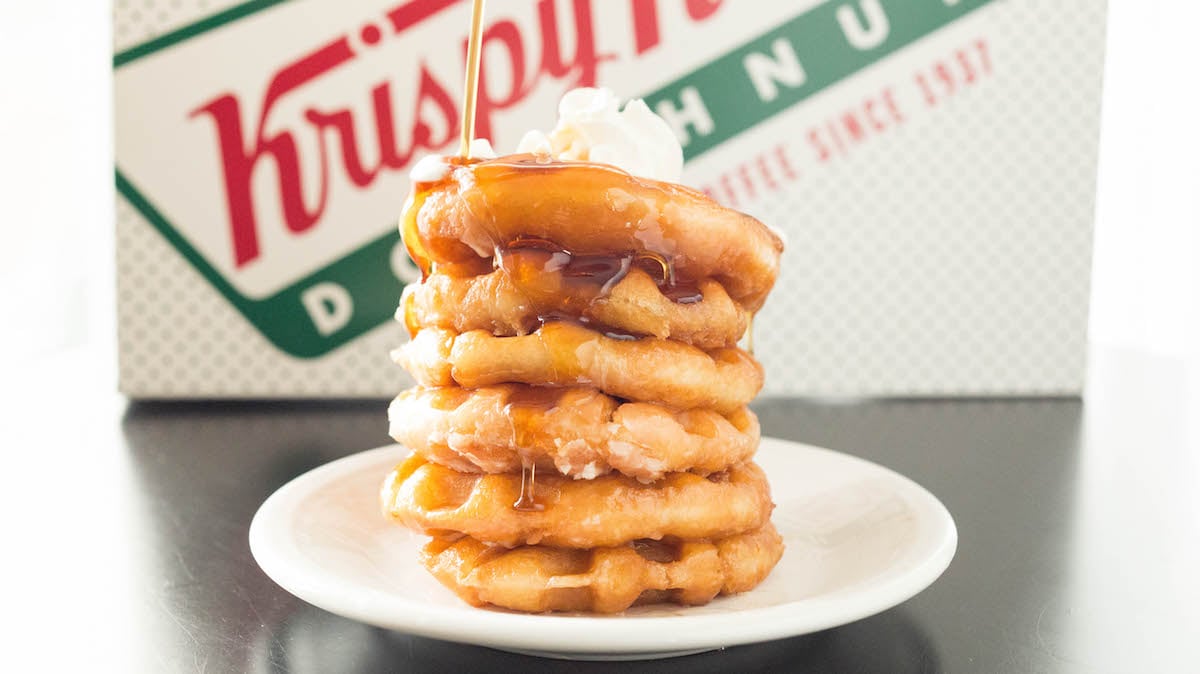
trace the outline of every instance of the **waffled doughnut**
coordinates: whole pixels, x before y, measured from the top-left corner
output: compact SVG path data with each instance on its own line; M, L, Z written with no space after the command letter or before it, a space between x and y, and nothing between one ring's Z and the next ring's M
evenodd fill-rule
M709 410L677 411L650 403L622 403L595 390L583 388L548 389L509 384L471 390L454 387L409 389L396 398L389 407L391 437L430 460L462 472L515 473L532 461L540 471L553 471L576 478L590 479L614 470L642 481L658 480L668 472L691 471L705 476L749 459L757 447L761 431L755 414L745 407L725 416Z
M420 555L429 572L468 603L531 612L564 611L618 612L637 604L669 602L692 606L755 587L783 555L783 542L769 520L773 506L766 476L751 460L760 438L758 419L746 406L763 387L763 367L737 345L777 278L783 245L779 236L754 218L721 206L703 194L679 185L635 177L617 167L589 161L585 151L577 162L524 154L485 160L450 156L421 163L399 225L405 246L422 273L422 282L407 285L396 313L412 339L391 354L418 382L389 405L390 434L413 451L385 479L379 493L384 516L433 538Z
M719 282L733 299L752 312L760 309L777 276L783 244L778 236L753 217L721 206L698 191L675 184L640 178L610 165L578 162L539 162L531 155L518 155L455 166L447 179L423 187L421 199L413 199L405 212L405 241L414 260L428 274L437 264L468 265L494 256L496 249L524 237L546 239L578 255L605 255L620 251L649 252L666 259L680 277L693 280L712 278Z
M384 512L398 522L431 535L461 534L506 547L541 544L558 547L587 548L618 545L635 539L672 537L683 539L720 538L756 529L766 523L772 509L768 483L761 469L749 462L706 478L690 473L672 473L650 485L615 473L590 480L576 480L552 474L537 475L535 491L538 510L520 510L512 507L522 495L522 474L471 474L458 472L414 454L398 465L385 480L380 494Z
M394 352L394 356L423 387L454 386L476 388L509 382L551 386L591 385L614 397L669 406L678 409L709 408L726 415L742 408L757 394L763 383L763 369L748 353L736 348L723 348L707 352L675 341L652 338L629 340L612 337L570 323L549 323L529 335L501 338L480 330L459 334L434 328L421 330L410 342Z
M705 604L718 595L741 593L756 586L766 577L782 555L784 542L769 522L757 530L711 541L633 541L621 545L583 550L540 546L526 546L510 549L484 544L470 537L433 539L422 551L421 562L444 585L474 606L492 605L527 612L568 611L619 612L635 604L669 602L687 605Z
M735 345L747 328L747 312L731 299L720 284L710 279L697 284L698 301L680 303L664 295L650 275L642 269L632 268L610 288L597 285L573 283L559 272L549 271L535 267L518 275L502 268L484 275L464 277L435 273L420 283L406 286L396 317L414 333L422 327L434 327L460 332L483 330L498 336L524 335L536 330L543 316L566 314L599 326L631 334L670 339L706 349Z

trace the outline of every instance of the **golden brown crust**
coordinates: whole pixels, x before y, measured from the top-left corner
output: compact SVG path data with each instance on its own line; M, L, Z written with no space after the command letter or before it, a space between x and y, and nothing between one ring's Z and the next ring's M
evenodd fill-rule
M766 523L773 507L765 474L750 462L706 478L690 473L672 473L649 486L616 473L589 480L576 480L552 474L537 475L534 499L541 510L519 510L512 507L521 495L522 474L463 474L413 454L398 466L385 480L380 493L384 512L402 524L432 535L465 534L481 541L509 547L540 544L558 547L583 548L613 546L637 539L678 538L682 539L721 538L756 529Z
M397 315L414 339L392 355L420 384L396 398L389 409L392 436L415 451L386 478L379 492L384 513L398 523L434 536L421 555L427 570L466 601L524 611L620 611L641 603L704 604L716 596L748 590L764 579L782 556L782 541L768 519L773 508L766 476L750 459L760 438L757 417L745 407L763 386L763 367L735 345L776 281L783 244L776 234L752 217L721 207L701 193L673 184L637 178L613 166L515 155L492 160L448 158L449 171L431 182L415 183L400 224L405 245L423 273L423 282L406 287Z
M635 268L605 293L585 292L567 286L559 274L551 272L542 274L537 283L519 283L503 270L472 277L457 277L446 274L433 274L421 283L406 286L396 318L411 328L436 327L460 333L481 329L497 336L527 335L540 325L539 317L568 313L577 318L624 333L670 339L705 349L733 346L746 331L748 313L731 299L720 284L711 280L701 281L697 288L703 299L690 303L678 303L666 297L646 272Z
M720 282L734 299L750 311L758 311L777 278L782 242L770 229L751 216L723 207L697 191L674 184L639 178L611 166L573 162L540 165L517 155L455 168L450 179L436 185L420 204L415 223L420 246L409 246L439 262L459 264L493 256L495 249L523 236L549 240L576 254L605 254L628 250L652 252L668 259L683 278L712 278Z
M456 539L436 538L423 549L420 561L444 585L474 606L492 605L527 612L570 611L617 613L635 604L670 602L686 605L703 605L719 595L744 592L758 585L771 571L783 554L783 541L769 522L757 530L712 541L701 540L658 543L643 541L586 550L525 546L510 550L487 545L467 536Z
M740 408L726 416L707 410L677 411L650 403L622 403L591 388L568 388L555 392L550 404L531 410L520 408L520 397L529 387L509 384L471 390L459 388L412 388L395 399L389 409L391 437L430 460L462 472L509 473L521 471L524 462L534 462L541 471L554 471L571 477L590 479L614 470L642 481L655 481L670 472L689 471L704 475L724 470L750 458L759 443L759 423L749 408Z
M653 338L630 340L618 339L568 323L549 323L528 336L500 337L478 330L457 335L447 330L425 329L393 355L423 387L456 386L479 388L508 382L552 386L594 386L609 395L627 400L655 403L679 409L708 408L727 415L747 405L762 387L764 370L748 353L736 348L723 348L707 352L678 342Z

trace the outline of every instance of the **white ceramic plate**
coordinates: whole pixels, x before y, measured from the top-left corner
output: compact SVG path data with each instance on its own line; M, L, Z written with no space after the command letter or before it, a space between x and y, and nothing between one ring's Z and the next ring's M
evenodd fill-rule
M407 452L398 444L364 452L316 468L283 486L262 505L250 526L250 545L257 562L272 579L295 596L334 613L374 625L428 637L554 657L589 659L631 659L665 657L804 634L852 622L895 606L929 586L946 569L956 549L957 532L950 514L935 497L907 478L875 464L837 452L765 437L755 460L767 471L777 507L772 518L788 547L773 573L756 590L698 607L638 607L620 616L528 615L469 607L437 582L417 562L417 552L425 539L383 519L378 508L378 489L385 475Z

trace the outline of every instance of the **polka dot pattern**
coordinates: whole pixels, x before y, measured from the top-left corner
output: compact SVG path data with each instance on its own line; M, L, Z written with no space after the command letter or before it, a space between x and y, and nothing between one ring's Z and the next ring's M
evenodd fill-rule
M951 48L984 34L992 46L995 75L940 106L917 114L889 136L863 145L847 158L808 170L788 195L742 206L787 233L789 242L779 287L755 322L757 354L768 371L766 394L921 396L1078 393L1084 366L1104 16L1092 0L1012 0L993 4L935 37ZM390 397L410 383L402 370L391 365L386 354L405 339L401 327L390 323L321 358L303 361L278 352L121 198L117 200L120 373L122 390L136 397ZM119 51L236 4L239 0L115 0L115 42ZM804 104L747 133L741 142L775 141L812 120ZM882 66L910 76L914 62L903 51ZM857 77L828 92L854 99ZM724 146L708 156L734 158Z
M402 327L391 321L349 344L318 359L296 359L277 350L186 262L124 199L117 199L117 235L119 380L122 392L142 398L231 397L390 397L412 383L404 372L389 361L388 352L406 339Z
M121 390L131 396L145 398L391 397L412 383L404 371L390 362L387 353L407 339L401 326L391 322L318 359L296 359L277 350L214 289L123 198L118 196L116 224L118 247L119 380ZM244 2L240 0L114 0L114 51L122 51Z
M114 0L113 26L114 50L119 52L183 27L203 18L243 3L246 0Z
M1085 0L1050 3L1031 1L998 3L939 35L944 54L983 35L989 40L996 74L933 109L921 110L889 136L865 143L847 157L807 170L790 194L743 206L763 220L784 230L789 242L778 287L755 322L757 354L768 371L766 393L836 396L1054 395L1079 393L1084 376L1104 28L1104 12ZM775 143L814 123L804 105L771 121ZM923 60L902 53L884 68L904 80ZM864 94L849 83L831 94L855 102Z

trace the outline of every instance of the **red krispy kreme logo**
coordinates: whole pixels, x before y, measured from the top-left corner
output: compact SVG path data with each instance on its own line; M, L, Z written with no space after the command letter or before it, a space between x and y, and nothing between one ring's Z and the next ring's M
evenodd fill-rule
M361 119L351 107L310 106L304 110L300 124L280 129L273 113L280 102L321 78L336 77L339 70L364 54L349 35L339 36L289 61L270 74L256 107L260 111L252 127L243 126L245 103L237 94L225 92L197 105L190 116L212 122L222 169L233 261L239 269L260 257L260 228L256 201L270 196L254 193L254 175L268 165L275 169L278 205L288 231L301 235L319 225L328 206L334 174L339 171L358 190L367 190L382 173L406 170L416 156L446 147L457 138L459 122L455 83L440 81L421 59L410 74L416 84L409 106L413 113L409 128L399 129L390 79L369 84L371 119ZM538 35L523 35L518 22L503 18L490 22L483 35L483 52L489 55L481 71L475 135L491 139L493 114L520 104L543 80L562 82L565 88L596 85L598 65L617 57L596 47L592 0L539 0L536 5ZM362 45L370 49L387 37L401 35L454 4L456 0L413 0L386 11L383 28L368 21L357 35ZM628 0L634 53L639 55L660 44L657 0ZM694 22L709 18L723 0L673 0L684 3L687 14ZM508 76L489 79L489 69L499 61L509 66ZM315 139L316 152L302 153L297 138ZM566 41L560 33L560 13L573 33ZM541 48L536 61L531 60L530 43ZM465 37L460 37L460 54L465 52ZM574 46L567 54L564 43ZM363 157L378 157L366 163Z

